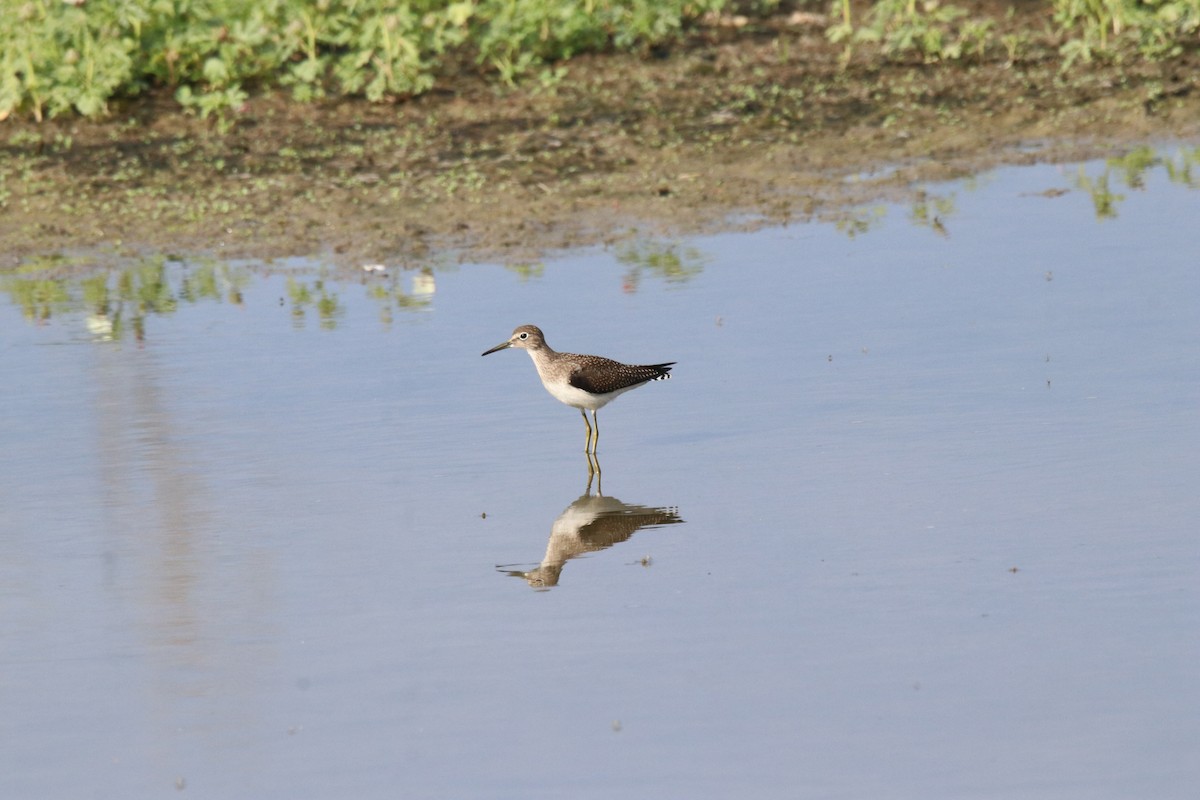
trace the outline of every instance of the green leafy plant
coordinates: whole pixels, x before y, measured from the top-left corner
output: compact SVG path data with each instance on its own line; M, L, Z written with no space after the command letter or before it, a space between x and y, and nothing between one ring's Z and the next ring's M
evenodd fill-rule
M1064 70L1097 57L1116 59L1132 53L1147 59L1175 57L1200 43L1200 0L1051 0L1050 5ZM825 29L829 41L844 44L843 63L848 61L855 44L874 44L887 56L916 52L926 60L952 60L983 54L995 37L995 20L968 14L963 8L935 0L876 0L856 24L851 0L833 0L830 10L831 24ZM1030 32L1008 30L999 36L999 42L1012 64L1028 45Z
M1064 34L1070 36L1059 49L1064 59L1063 69L1068 69L1077 61L1090 62L1094 57L1123 58L1127 50L1132 50L1144 57L1154 59L1179 55L1188 41L1195 47L1197 34L1200 30L1200 0L1054 0L1054 20Z
M648 46L671 40L691 20L723 7L723 0L304 0L7 0L0 3L0 120L13 113L26 113L38 120L72 110L87 117L103 114L113 98L134 96L152 87L169 88L183 107L222 120L239 108L257 87L288 86L299 101L331 94L362 95L372 101L419 94L433 87L447 54L465 55L510 84L535 69L552 78L563 73L544 68L585 51Z
M852 8L850 0L834 0L831 10L831 17L838 20L826 29L825 34L828 40L833 43L843 43L844 47L841 60L844 67L852 57L853 45L856 29L854 25Z
M0 18L6 22L0 30L0 119L17 109L25 109L37 120L72 109L86 116L93 116L105 111L108 98L130 81L133 71L135 44L124 33L140 20L140 15L125 2L100 3L97 8L85 10L80 3L45 0L31 0L21 3L10 0L1 0Z
M991 25L985 21L975 21L960 31L957 22L968 14L965 10L955 5L944 5L934 0L879 0L867 15L868 25L854 34L859 41L880 43L885 54L892 55L915 52L927 60L956 59L967 53L982 50L981 42Z

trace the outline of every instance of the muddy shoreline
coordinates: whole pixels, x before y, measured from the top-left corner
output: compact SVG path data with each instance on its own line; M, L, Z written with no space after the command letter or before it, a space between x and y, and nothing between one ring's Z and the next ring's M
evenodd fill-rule
M103 121L0 122L0 269L34 257L67 254L89 261L147 252L265 259L318 254L341 266L372 262L415 267L433 259L531 261L557 249L644 236L660 237L817 218L835 219L854 206L876 200L915 201L921 183L970 175L999 164L1075 160L1113 154L1146 142L1200 141L1200 63L1193 53L1171 61L1120 66L1095 64L1062 75L1052 41L1031 49L1015 64L999 56L958 63L885 62L865 54L844 68L817 24L799 25L780 19L746 30L703 30L670 51L643 56L597 55L576 59L558 84L503 88L465 68L447 88L391 106L348 101L298 105L279 95L254 97L224 134L207 121L181 114L167 95L138 99Z

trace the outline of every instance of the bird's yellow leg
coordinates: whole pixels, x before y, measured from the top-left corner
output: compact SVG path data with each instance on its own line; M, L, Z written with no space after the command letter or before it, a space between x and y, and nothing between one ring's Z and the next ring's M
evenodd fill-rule
M585 453L590 453L591 440L592 434L592 427L587 416L586 410L581 408L580 410L584 420L587 431L585 442Z

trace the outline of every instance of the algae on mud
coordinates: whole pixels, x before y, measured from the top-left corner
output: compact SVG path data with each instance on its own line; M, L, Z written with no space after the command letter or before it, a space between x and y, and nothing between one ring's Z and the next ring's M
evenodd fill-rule
M90 257L155 252L271 257L327 252L335 262L385 261L401 265L424 264L432 251L450 249L461 259L532 260L548 250L624 239L632 234L666 235L839 215L856 204L880 198L920 201L916 182L964 176L999 163L1090 158L1151 141L1200 137L1200 76L1194 52L1161 62L1102 64L1064 73L1052 43L1029 43L1019 61L996 57L932 64L855 57L843 65L841 48L828 42L819 25L790 24L783 17L735 31L709 30L652 57L597 55L574 59L565 78L554 84L503 89L466 73L451 88L390 106L343 100L300 105L269 95L252 99L223 134L210 122L181 114L166 96L139 99L103 122L59 119L39 124L7 120L0 131L0 269L36 255L84 252Z

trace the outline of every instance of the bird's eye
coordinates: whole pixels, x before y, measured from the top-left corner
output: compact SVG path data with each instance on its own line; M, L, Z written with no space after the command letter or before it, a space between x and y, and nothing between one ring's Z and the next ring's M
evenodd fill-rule
M528 333L522 332L519 336L519 338L523 340L528 338Z

